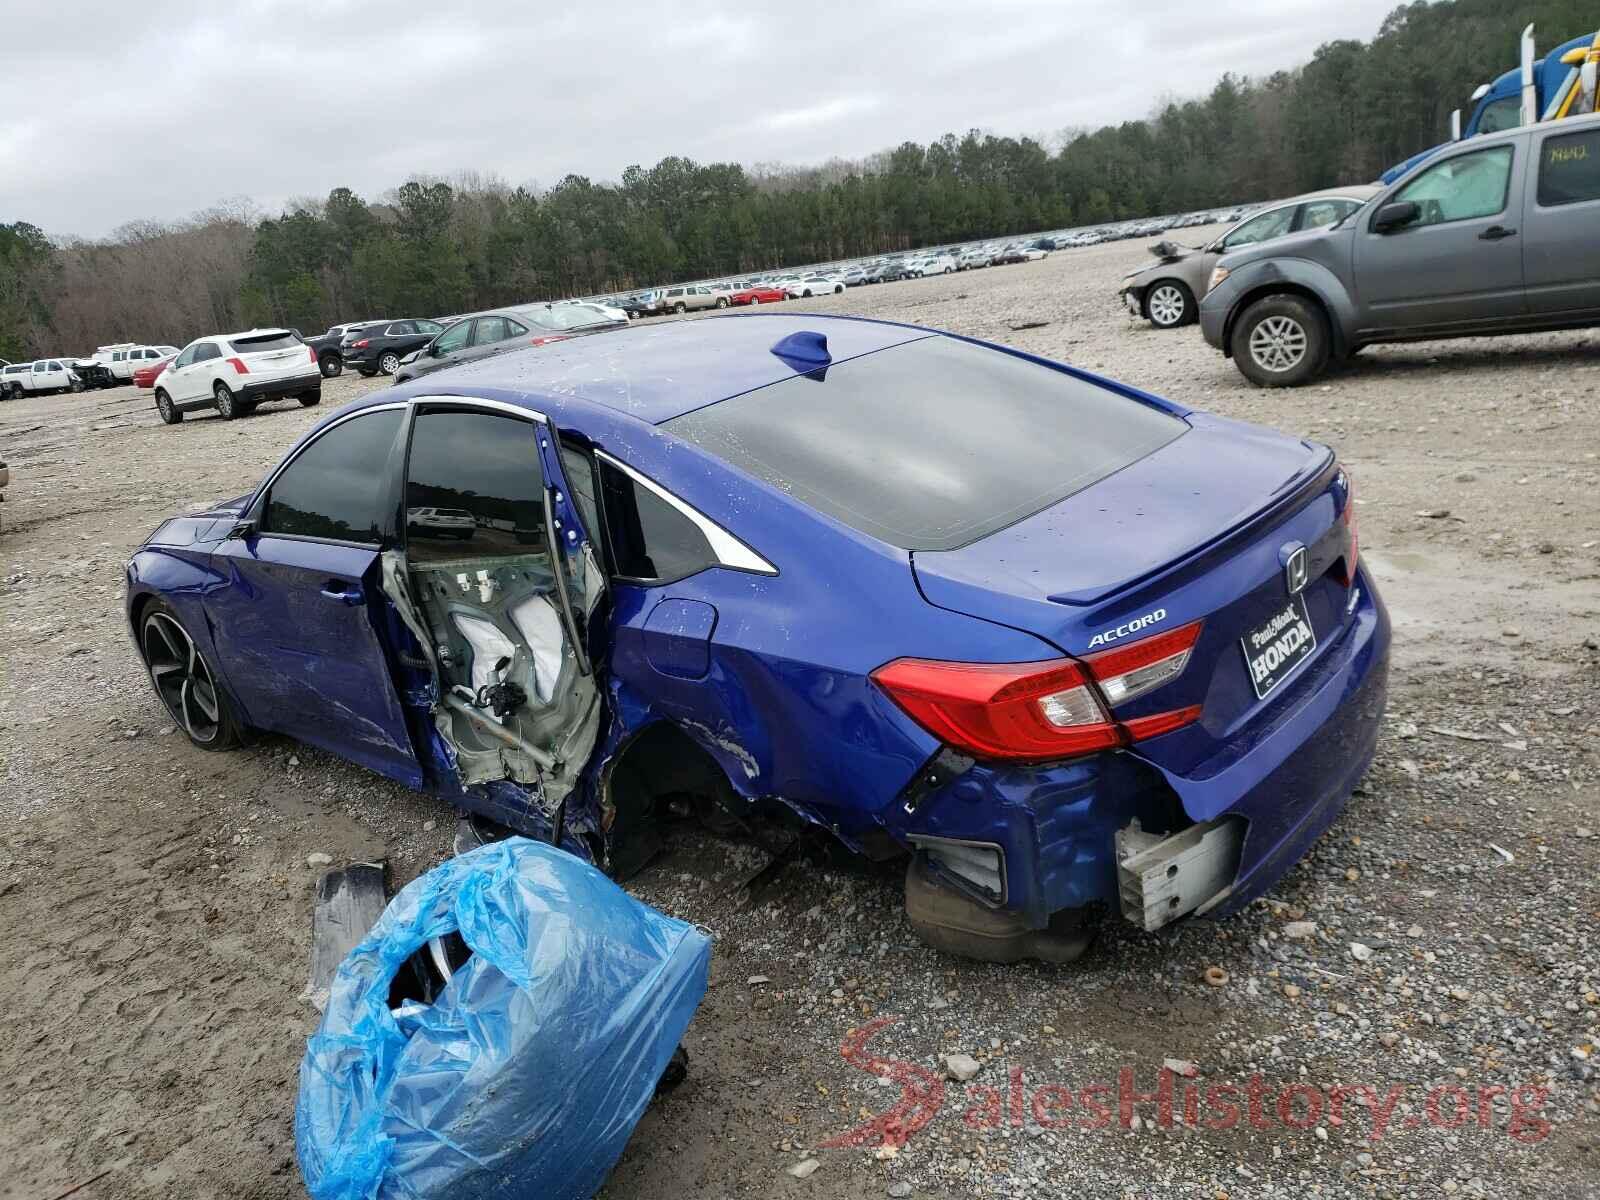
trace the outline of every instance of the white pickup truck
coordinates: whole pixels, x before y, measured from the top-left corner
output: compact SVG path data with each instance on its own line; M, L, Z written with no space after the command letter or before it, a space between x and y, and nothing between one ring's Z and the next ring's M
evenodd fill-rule
M133 343L125 343L97 347L93 359L105 365L114 379L119 382L130 382L136 369L149 363L176 356L179 352L177 347L165 345L148 345Z
M85 386L66 361L58 359L42 359L34 362L7 365L0 372L0 393L7 399L26 394L44 394L64 391L81 392Z

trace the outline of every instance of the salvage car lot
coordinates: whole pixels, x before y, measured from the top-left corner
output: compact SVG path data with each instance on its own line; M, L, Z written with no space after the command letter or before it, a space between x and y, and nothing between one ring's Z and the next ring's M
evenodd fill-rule
M684 830L630 891L717 935L711 990L689 1033L690 1079L648 1113L605 1193L804 1194L878 1196L900 1181L920 1195L1304 1193L1315 1182L1334 1194L1580 1193L1600 1162L1596 1088L1600 890L1600 486L1600 334L1580 333L1373 349L1313 389L1256 392L1190 330L1157 331L1115 306L1115 282L1146 255L1130 241L1060 253L1013 269L914 280L784 306L907 320L1015 344L1199 406L1330 442L1356 474L1363 550L1396 620L1390 713L1376 764L1343 818L1269 900L1224 923L1190 922L1155 936L1117 926L1077 967L992 966L943 957L920 944L904 921L897 873L794 862L744 905L738 885L767 860L758 849ZM203 413L170 430L132 389L13 401L0 410L0 453L12 466L0 555L5 867L0 883L5 986L21 1000L0 1054L19 1097L0 1139L11 1172L0 1195L52 1195L109 1171L80 1195L300 1195L291 1137L295 1069L315 1015L299 998L307 967L313 854L343 860L387 853L397 884L449 853L449 809L326 755L271 737L234 756L203 756L170 732L121 623L121 563L161 516L246 489L328 408L380 385L348 375L324 382L321 410L269 410L230 424ZM1134 1110L1155 1129L1094 1128L1096 1102L1116 1111L1119 1071L1149 1093L1165 1058L1196 1065L1200 1121L1229 1124L1206 1104L1205 1088L1262 1084L1261 1122L1164 1130L1155 1102ZM896 1154L820 1146L894 1106L905 1086L902 1124L928 1120ZM1337 1125L1291 1084L1399 1094L1386 1124L1352 1100ZM971 1055L977 1076L937 1088L940 1054ZM1547 1083L1540 1138L1528 1092L1510 1105L1491 1089ZM892 1014L863 1050L841 1045L851 1029ZM1453 1130L1456 1098L1433 1087L1461 1087L1471 1117ZM1186 1078L1177 1078L1172 1120L1182 1126ZM784 1173L815 1156L809 1179Z

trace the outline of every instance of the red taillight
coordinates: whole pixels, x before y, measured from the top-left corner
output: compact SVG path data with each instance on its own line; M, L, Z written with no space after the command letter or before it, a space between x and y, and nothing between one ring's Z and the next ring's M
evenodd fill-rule
M354 342L351 348L356 349L366 349L370 344L370 339L363 338Z
M1067 659L1005 664L972 664L901 658L875 671L872 677L918 723L946 743L983 758L1040 760L1067 757L1119 745L1122 735L1109 720L1079 664Z
M226 360L235 370L239 374L248 374L249 370L245 363L238 357L233 357Z
M1358 532L1355 511L1355 503L1353 478L1347 470L1342 470L1345 487L1345 504L1340 516L1340 521L1346 528L1348 536L1348 547L1344 559L1342 582L1348 588L1355 582L1359 557Z
M309 361L313 364L318 364L318 358L316 349L308 346Z
M1114 707L1137 698L1174 679L1183 671L1202 627L1202 622L1197 621L1178 628L1088 656L1085 661L1109 704Z
M1177 677L1186 665L1203 623L1196 623L1096 655L1081 663L1068 659L1002 664L975 664L901 658L877 670L871 677L919 724L946 743L980 758L1035 761L1065 758L1117 747L1172 731L1199 719L1200 705L1117 721L1107 707L1142 695Z

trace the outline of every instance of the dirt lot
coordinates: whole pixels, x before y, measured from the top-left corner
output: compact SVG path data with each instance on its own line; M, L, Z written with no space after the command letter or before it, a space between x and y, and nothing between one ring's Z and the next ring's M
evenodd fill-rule
M1363 553L1382 583L1398 629L1390 713L1376 763L1342 819L1269 898L1225 923L1190 922L1153 936L1114 926L1080 965L997 967L947 959L919 945L902 918L896 874L791 864L753 906L735 903L736 885L764 861L755 848L688 833L631 888L646 900L715 931L714 985L689 1034L690 1080L645 1117L606 1195L1022 1196L1595 1195L1600 1152L1600 335L1593 333L1372 350L1320 385L1293 392L1254 391L1190 329L1164 334L1130 320L1113 302L1119 276L1146 257L1139 242L1058 253L1039 263L864 289L799 306L927 323L1053 355L1199 406L1332 443L1356 474ZM327 755L272 737L224 757L198 753L173 732L139 668L121 619L121 564L162 516L248 489L303 428L378 381L331 381L321 410L276 405L235 423L199 416L167 429L132 388L0 405L0 453L14 472L0 531L0 773L0 994L10 997L0 1039L6 1114L0 1130L0 1196L233 1197L301 1196L291 1139L296 1066L316 1014L301 1001L309 948L310 854L387 855L400 883L449 853L450 811ZM981 1065L970 1085L947 1083L938 1113L896 1154L821 1145L897 1102L909 1063L938 1075L938 1055L962 1051ZM1198 1119L1185 1122L1186 1079L1178 1077L1170 1122L1153 1100L1137 1104L1138 1129L1115 1125L1121 1069L1149 1093L1165 1058L1195 1064ZM840 1050L850 1029L893 1015L853 1063ZM1245 1113L1232 1127L1205 1089L1226 1086ZM1365 1085L1376 1104L1333 1100ZM786 1171L814 1156L809 1179Z

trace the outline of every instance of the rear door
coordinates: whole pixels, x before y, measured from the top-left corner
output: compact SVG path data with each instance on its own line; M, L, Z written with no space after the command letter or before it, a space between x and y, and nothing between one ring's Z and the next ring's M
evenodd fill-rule
M1355 231L1353 269L1361 332L1451 330L1515 317L1525 312L1522 222L1523 188L1512 186L1520 156L1528 152L1526 137L1477 149L1468 148L1437 158L1375 203ZM1408 201L1420 206L1418 221L1386 233L1375 230L1376 217L1386 204Z
M395 404L362 410L329 425L297 449L269 481L247 512L255 527L222 543L213 553L213 562L229 583L205 599L227 681L244 706L248 722L322 747L415 787L421 775L391 671L388 647L378 632L384 613L378 558L393 518L385 510L404 432L405 405Z
M1531 136L1533 168L1526 178L1523 252L1529 312L1535 314L1600 312L1600 127L1594 126L1575 132L1562 132L1560 125L1538 127Z
M544 421L466 402L420 402L415 409L406 464L404 502L408 517L400 577L404 582L403 608L421 645L434 648L434 664L462 784L509 778L538 787L551 809L573 789L599 734L603 706L589 654L592 617L604 593L603 579L559 460L554 432ZM408 516L426 509L470 513L473 527L465 538Z

